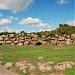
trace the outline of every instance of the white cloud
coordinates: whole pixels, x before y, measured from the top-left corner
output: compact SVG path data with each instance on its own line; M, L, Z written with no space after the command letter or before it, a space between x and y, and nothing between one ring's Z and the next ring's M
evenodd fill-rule
M16 17L11 16L7 17L8 19L13 20L20 20Z
M27 9L33 2L33 0L0 0L0 9L5 10L9 10L15 12L13 13L18 12L19 12L19 11Z
M5 19L1 19L0 22L0 27L4 27L11 24L11 20Z
M19 24L23 24L27 25L32 24L37 24L43 22L37 18L27 17L29 18L23 19L23 20L19 22Z
M75 26L75 20L71 20L66 23L67 24L73 26Z
M40 28L50 28L50 25L47 23L43 23L40 19L36 18L29 17L27 18L26 18L19 22L20 25L24 25L29 27Z
M4 15L0 13L0 17L2 17Z
M59 5L64 4L68 3L68 0L58 0L58 4L61 4Z

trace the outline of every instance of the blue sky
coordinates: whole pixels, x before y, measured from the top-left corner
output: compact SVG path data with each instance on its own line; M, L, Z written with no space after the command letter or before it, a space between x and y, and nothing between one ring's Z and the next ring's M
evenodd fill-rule
M19 32L23 30L27 32L40 31L49 31L54 29L58 27L60 25L58 24L62 24L66 23L70 25L75 25L75 23L74 16L75 18L74 11L75 13L74 6L75 0L15 0L17 1L13 0L0 0L0 32L6 31L11 32L16 31L14 32Z

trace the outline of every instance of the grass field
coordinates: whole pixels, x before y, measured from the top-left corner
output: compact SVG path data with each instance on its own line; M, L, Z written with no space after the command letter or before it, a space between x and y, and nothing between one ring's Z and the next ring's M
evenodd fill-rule
M15 62L19 60L20 59L24 59L28 61L28 62L35 63L39 61L36 59L40 56L43 56L45 59L45 61L54 61L56 63L69 60L70 61L75 61L75 55L74 57L75 51L75 46L26 46L22 47L14 46L4 45L0 45L0 55L4 56L3 57L3 59L0 59L1 60L5 63L11 61L11 62ZM65 71L66 75L74 75L74 68L70 69Z

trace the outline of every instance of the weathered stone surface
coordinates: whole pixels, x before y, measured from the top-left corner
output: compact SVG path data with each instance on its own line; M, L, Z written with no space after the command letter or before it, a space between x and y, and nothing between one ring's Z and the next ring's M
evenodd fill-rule
M66 38L66 45L72 45L72 41L69 37L67 40Z
M25 37L20 37L19 36L20 40L25 40Z
M18 44L18 41L14 41L14 44Z
M75 34L71 34L71 39L74 40L75 40Z
M62 70L66 70L64 69L70 68L68 69L73 68L71 67L75 65L75 63L71 61L64 61L66 62L62 62L55 65L54 68L55 69L59 71Z
M51 40L55 40L55 37L51 37Z
M23 46L23 43L18 43L18 46Z
M45 62L39 62L38 66L39 64L39 70L42 72L51 72L53 68L52 67L52 66Z
M13 63L11 62L9 62L4 65L8 68L13 66Z
M4 40L5 41L9 41L9 38L6 37Z
M2 44L5 45L5 41L1 41Z
M56 46L56 44L57 44L55 40L51 40L50 45L52 46Z
M0 41L3 41L3 39L1 35L0 37Z
M19 43L24 43L26 41L24 40L19 40Z
M24 37L26 35L23 33L21 33L21 36Z
M58 40L60 41L64 41L65 39L65 37L61 36L59 36Z
M11 41L6 41L6 44L11 44Z
M19 61L15 63L15 65L18 69L19 68L26 66L27 62L28 61Z
M47 41L43 41L42 44L43 45L49 45L51 44Z
M2 38L5 38L6 36L7 35L2 35Z
M25 45L29 45L29 41L25 41L24 44Z
M32 41L37 41L39 39L35 38L32 38Z
M9 36L10 38L14 38L15 36L15 34L10 34Z
M31 41L30 45L31 44L36 45L37 43L37 41Z
M66 42L64 41L57 41L57 45L60 46L65 46L66 44Z
M12 46L15 46L15 43L11 43Z
M26 45L33 45L31 44L36 45L38 45L36 44L40 41L38 39L38 35L34 34L27 34L27 36L23 33L19 34L14 34L4 35L0 36L0 45L5 44L9 44L14 45L16 44L17 46L19 42L20 46L21 44ZM65 35L67 34L62 35L54 34L56 35L52 34L54 35L42 36L42 42L43 40L42 45L56 46L66 46L67 44L67 46L71 45L75 45L75 34L69 35ZM10 41L11 41L11 42L10 43ZM12 43L13 44L11 44L11 43Z

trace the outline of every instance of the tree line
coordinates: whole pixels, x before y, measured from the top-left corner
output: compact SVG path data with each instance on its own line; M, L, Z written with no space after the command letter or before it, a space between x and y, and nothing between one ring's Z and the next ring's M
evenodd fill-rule
M71 26L66 24L59 24L59 27L54 30L50 31L46 31L36 32L32 32L29 34L35 33L33 34L37 34L40 38L43 34L45 36L49 35L58 34L62 34L60 35L67 34L68 35L75 34L75 26ZM1 32L0 35L5 35L10 34L9 32ZM22 33L24 33L26 35L28 34L24 31L19 32ZM17 34L15 32L10 33L12 34Z

